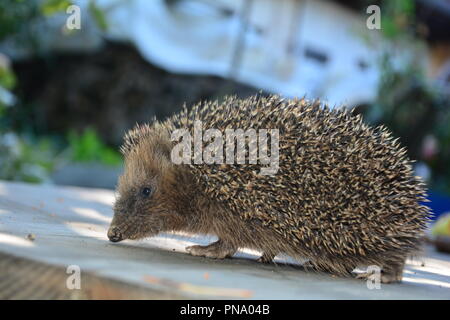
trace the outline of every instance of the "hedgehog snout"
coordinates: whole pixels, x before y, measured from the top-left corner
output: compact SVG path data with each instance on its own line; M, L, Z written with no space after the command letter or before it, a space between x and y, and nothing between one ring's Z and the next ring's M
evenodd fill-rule
M114 226L111 226L108 231L107 234L108 237L111 242L118 242L124 239L118 228Z

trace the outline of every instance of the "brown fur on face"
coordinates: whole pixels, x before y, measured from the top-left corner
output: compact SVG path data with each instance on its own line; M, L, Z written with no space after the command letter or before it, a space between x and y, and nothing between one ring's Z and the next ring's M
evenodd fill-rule
M186 172L172 164L170 160L170 142L164 131L159 132L155 131L149 138L142 142L131 152L125 155L125 169L123 175L119 178L116 201L114 205L114 217L107 235L117 241L128 239L137 239L152 236L161 232L182 230L190 211L178 204L189 200L193 188L180 188L179 180L189 184L189 178Z

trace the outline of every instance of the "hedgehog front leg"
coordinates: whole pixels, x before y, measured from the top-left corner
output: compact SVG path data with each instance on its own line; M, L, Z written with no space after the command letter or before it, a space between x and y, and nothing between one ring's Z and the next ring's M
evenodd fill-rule
M256 260L258 261L256 262L267 263L271 263L275 257L276 255L272 253L267 252L263 252L262 256Z
M197 245L186 247L187 252L194 256L200 256L217 259L222 259L233 256L237 249L236 247L231 244L220 239L213 243L206 246Z

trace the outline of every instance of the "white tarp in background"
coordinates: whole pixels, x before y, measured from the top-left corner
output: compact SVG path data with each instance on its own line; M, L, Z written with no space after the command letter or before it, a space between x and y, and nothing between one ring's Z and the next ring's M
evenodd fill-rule
M242 83L286 96L306 96L310 98L320 97L332 105L345 103L350 106L372 101L375 97L379 73L375 65L375 49L371 49L363 40L372 30L367 29L364 17L331 1L319 0L128 0L96 0L106 17L109 26L106 34L101 34L90 17L87 0L73 1L82 8L81 29L69 36L61 32L68 15L62 14L52 18L53 32L45 31L49 49L79 50L98 47L104 37L132 43L148 61L166 70L177 73L217 75L226 78L231 77Z
M369 102L375 97L378 73L374 65L374 55L363 39L365 33L369 32L363 19L357 14L330 1L266 0L180 0L176 1L154 0L115 1L116 5L111 7L112 0L104 0L98 3L104 8L112 27L109 31L110 36L128 40L134 44L145 58L163 68L175 73L210 74L225 77L231 76L240 82L287 96L298 96L321 97L333 105L343 103L352 104ZM240 48L243 52L237 53L240 33L244 30L246 34ZM232 68L236 53L242 55L236 71ZM326 55L326 61L322 62L314 57L314 53ZM245 5L249 10L248 24L245 28ZM311 51L313 59L304 54Z

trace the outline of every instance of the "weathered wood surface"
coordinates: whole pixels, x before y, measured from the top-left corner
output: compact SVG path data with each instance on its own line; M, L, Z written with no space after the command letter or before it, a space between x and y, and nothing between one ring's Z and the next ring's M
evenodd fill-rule
M328 275L305 271L297 266L289 265L262 265L253 260L258 256L250 252L240 252L235 258L219 261L189 256L184 251L185 246L195 243L205 243L212 240L204 237L190 238L177 235L164 235L140 241L126 241L115 244L108 242L106 232L112 213L111 207L114 197L113 192L106 190L0 182L0 298L96 298L100 299L117 298L175 298L308 299L450 299L450 255L436 253L432 248L427 248L426 255L409 262L405 271L403 284L381 285L381 289L369 290L365 282L360 280L336 278ZM67 275L66 270L69 265L80 266L82 290L69 290L66 286Z

